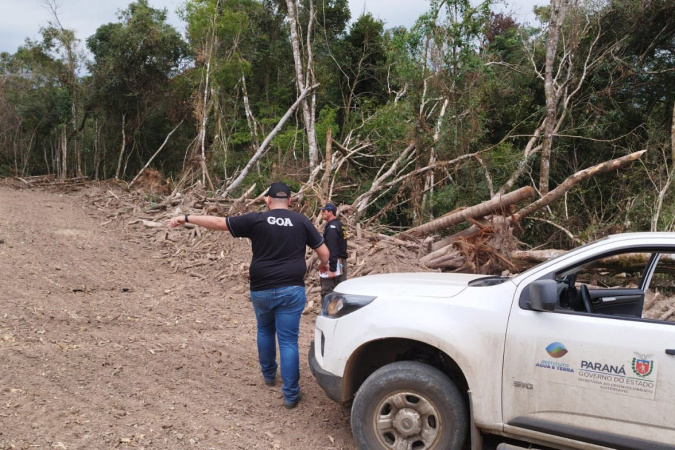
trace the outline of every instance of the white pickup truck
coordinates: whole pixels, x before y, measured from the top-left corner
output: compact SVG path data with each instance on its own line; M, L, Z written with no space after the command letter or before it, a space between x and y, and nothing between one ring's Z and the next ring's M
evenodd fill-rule
M351 408L351 427L360 449L429 450L498 448L661 449L675 449L675 321L675 244L675 233L629 233L610 236L552 259L514 277L503 277L442 273L412 273L366 276L345 281L324 299L309 357L312 373L330 398Z

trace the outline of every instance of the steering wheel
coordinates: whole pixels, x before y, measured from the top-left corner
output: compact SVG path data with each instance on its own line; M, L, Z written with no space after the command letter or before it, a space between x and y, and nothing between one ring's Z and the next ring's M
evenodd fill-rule
M589 291L586 285L583 283L580 287L580 292L585 312L590 313L592 313L591 300Z

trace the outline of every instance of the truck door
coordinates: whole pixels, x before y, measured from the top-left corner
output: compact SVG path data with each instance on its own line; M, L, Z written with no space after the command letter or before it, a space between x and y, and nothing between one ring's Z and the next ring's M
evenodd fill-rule
M514 435L554 439L560 443L581 442L615 448L655 449L675 447L675 332L675 294L674 258L669 255L633 251L631 255L606 255L594 261L585 261L577 267L564 267L545 276L558 282L556 306L554 311L533 311L528 304L528 281L519 285L520 301L514 303L508 325L503 372L503 415L506 432ZM631 258L632 270L625 271L627 266L611 262L621 257ZM611 275L612 267L622 271Z

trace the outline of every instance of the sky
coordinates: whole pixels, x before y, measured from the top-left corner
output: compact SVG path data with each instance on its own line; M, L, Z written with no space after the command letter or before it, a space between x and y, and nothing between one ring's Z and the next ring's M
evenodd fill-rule
M26 38L40 39L39 29L54 20L51 11L44 4L44 0L0 0L0 52L14 53ZM76 36L81 40L84 48L84 40L95 33L96 29L103 24L118 21L117 12L126 9L132 0L55 0L59 6L58 13L59 19L64 28L76 30ZM377 19L384 20L386 28L397 26L411 27L418 17L429 9L429 0L348 0L353 20L358 17L365 11L369 12ZM506 11L512 11L515 19L521 23L533 21L532 8L534 4L546 4L549 0L506 0L507 5L502 7ZM184 28L175 11L183 4L185 0L149 0L150 6L158 9L167 8L169 22L182 33Z

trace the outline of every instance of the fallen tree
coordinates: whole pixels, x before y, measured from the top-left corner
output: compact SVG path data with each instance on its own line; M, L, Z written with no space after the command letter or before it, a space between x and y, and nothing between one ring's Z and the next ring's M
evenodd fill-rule
M535 192L531 186L527 186L503 195L498 195L487 201L474 206L462 209L458 211L454 211L424 224L399 233L400 236L422 236L437 232L468 220L482 217L500 211L504 213L508 210L511 205L534 196Z
M421 262L431 269L470 271L480 268L494 272L499 267L519 271L524 265L512 262L515 246L507 242L514 226L518 226L523 219L557 200L581 182L594 176L624 167L640 158L647 150L643 150L596 165L573 174L544 196L510 215L496 215L479 220L480 214L468 213L468 211L490 210L491 201L447 215L401 234L416 234L411 232L416 229L419 234L423 232L439 232L448 227L468 220L473 223L469 228L433 243L430 252L421 258ZM528 256L526 252L521 251L517 257L521 262L530 261L541 262L541 253L534 253ZM528 198L524 187L515 192L522 191L523 198ZM460 213L464 213L463 221Z

